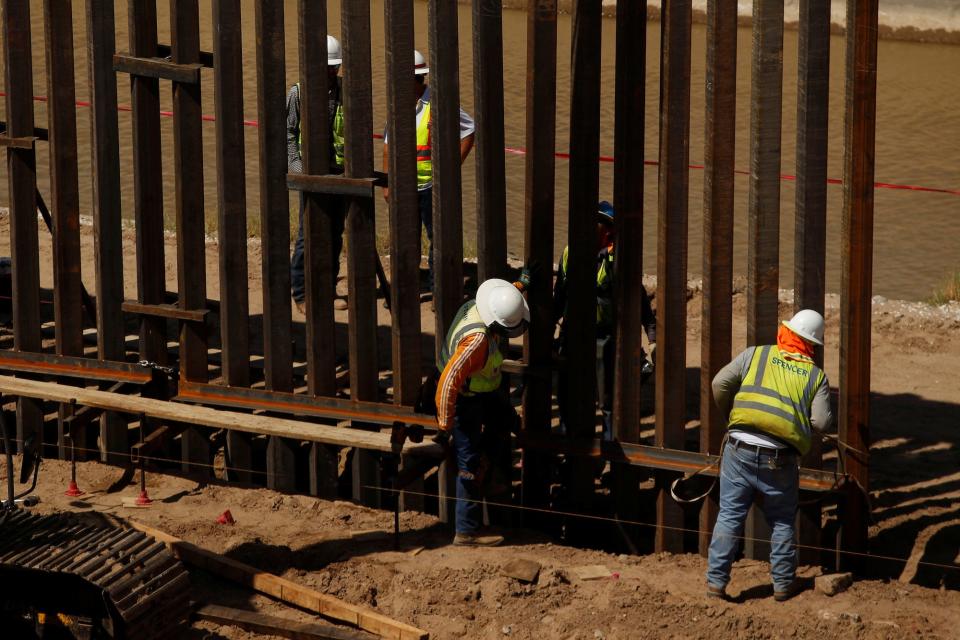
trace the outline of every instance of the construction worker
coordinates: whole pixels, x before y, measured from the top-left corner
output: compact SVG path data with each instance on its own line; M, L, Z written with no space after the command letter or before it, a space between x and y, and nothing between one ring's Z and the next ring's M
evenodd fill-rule
M597 394L603 417L603 435L606 440L612 440L612 405L614 377L615 342L615 308L613 293L615 226L615 210L608 201L602 201L598 203L596 218L597 222L596 294L597 306L596 323L597 357L596 361L597 377ZM567 280L569 247L565 247L562 254L554 289L554 322L560 325L559 346L562 354L566 337L563 321L567 311ZM656 345L656 319L645 288L642 283L637 283L641 293L641 321L652 350ZM558 387L558 399L561 426L565 428L567 408L567 382L565 376L561 376ZM643 380L653 373L653 366L642 350L640 356L643 360Z
M328 117L330 132L330 173L342 173L344 160L344 122L341 79L338 74L342 60L341 43L333 36L327 35L328 73ZM288 173L302 173L301 142L302 138L300 86L298 82L290 88L286 100ZM305 197L301 191L299 203L299 227L291 263L291 292L298 312L304 313L305 278L304 273L304 241L303 224ZM324 204L324 210L331 223L331 246L333 285L335 290L339 272L346 212L346 200L328 197ZM333 304L337 310L347 309L346 300L338 297Z
M497 470L510 467L509 435L518 418L507 396L500 389L503 354L510 338L520 336L526 331L530 318L529 308L521 292L530 284L530 272L525 269L519 281L513 284L501 279L488 279L478 289L476 298L462 305L452 322L437 362L440 373L435 399L439 432L436 440L446 445L451 435L458 465L455 545L494 546L503 542L502 536L481 534L482 508L480 501Z
M430 292L432 296L434 279L432 239L433 230L432 186L433 168L431 156L432 138L432 115L430 99L430 88L425 81L429 72L426 60L419 51L414 51L414 74L416 102L416 136L418 207L422 224L430 244L428 255ZM460 164L464 162L473 147L475 126L472 118L461 107L459 120L460 134ZM389 173L389 132L385 132L383 150L383 171ZM384 199L389 200L389 188L383 188Z
M813 362L815 346L823 344L824 318L817 312L805 308L780 326L775 345L748 347L718 373L712 383L714 398L720 410L729 416L726 443L722 451L719 512L709 550L707 578L707 595L724 599L732 564L736 558L748 511L757 496L763 496L758 504L772 530L770 560L775 600L788 600L800 590L795 575L797 560L795 541L795 519L798 506L798 459L810 449L813 429L821 433L830 426L832 419L827 376Z

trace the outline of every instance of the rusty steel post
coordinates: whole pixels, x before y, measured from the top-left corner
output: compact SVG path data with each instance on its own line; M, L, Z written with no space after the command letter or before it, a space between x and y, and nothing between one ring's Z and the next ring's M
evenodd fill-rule
M700 452L717 455L726 426L727 416L721 414L713 400L711 384L713 378L731 359L735 140L736 130L737 8L735 4L719 0L712 0L708 3L706 86L704 209L703 218L703 275L700 390ZM705 499L700 512L699 553L706 555L718 511L718 495L714 492Z
M177 265L180 309L201 310L206 306L206 264L201 92L199 84L173 82L173 113L177 240ZM170 0L172 62L176 64L195 64L200 60L199 0ZM202 323L180 322L180 374L183 379L193 382L206 382L208 378L207 367L208 358L206 328ZM210 441L205 430L190 427L181 436L182 469L186 472L203 475L211 475Z
M348 331L351 399L373 401L378 399L378 374L376 291L376 272L377 256L373 199L368 197L354 199L350 202L346 225L349 244L348 258L349 316ZM370 7L367 2L343 3L342 12L345 136L345 177L368 178L373 176L372 133L372 107ZM369 506L379 506L380 492L369 487L379 485L377 459L369 452L355 449L353 461L353 498Z
M615 339L616 347L614 378L613 413L614 436L621 442L639 443L640 439L642 366L644 361L642 343L641 289L643 274L643 230L644 160L641 152L644 148L647 8L646 3L629 0L619 0L617 8L616 74L614 149L614 204L616 212L616 230L614 296L616 315ZM640 518L639 503L636 498L639 478L637 472L626 465L613 465L616 514L622 519L636 521ZM635 526L626 528L634 541L639 532Z
M690 0L668 2L662 16L659 182L658 188L657 323L656 409L655 442L658 447L684 449L686 364L686 302L688 213L691 34L692 13ZM682 551L683 535L675 529L683 527L683 512L669 494L670 477L660 473L657 479L657 527L655 535L656 551Z
M73 25L71 3L65 0L45 0L43 5L46 51L52 228L53 246L55 342L57 355L77 356L83 354L82 325L83 319L79 216L79 193L76 109L75 100ZM61 460L67 457L64 420L69 415L66 405L61 405L58 420L58 447ZM72 435L71 451L76 452L75 442L79 442L81 460L86 457L86 428Z
M476 111L476 182L478 282L495 277L504 277L507 264L506 201L504 142L503 47L502 24L502 0L473 0L473 46L474 100Z
M336 197L303 191L300 195L304 200L304 216L303 221L305 260L306 348L308 392L315 396L336 396L336 341L331 339L336 330L333 305L335 294L334 274L336 267L332 259L332 228L329 207L342 205ZM325 1L299 0L299 28L301 121L301 151L303 171L305 175L326 175L331 173L330 159L331 137L328 108L329 90L327 55L327 7ZM336 497L337 475L337 450L319 443L311 443L308 468L310 494L330 498Z
M13 270L12 279L14 348L19 351L41 351L39 287L39 254L36 191L36 158L34 145L24 147L7 146L6 156L10 201L10 247ZM4 57L7 129L5 135L11 138L34 136L33 85L30 3L13 0L4 0L2 4L2 43ZM43 412L40 403L33 399L19 398L17 404L17 449L22 452L25 440L30 437L42 437Z
M420 221L417 208L415 119L413 115L416 98L413 85L414 15L412 0L398 0L384 3L386 76L387 80L387 127L389 131L389 178L390 264L392 324L391 328L394 393L394 403L410 407L415 403L421 382L421 366L422 356L419 294L420 244ZM410 491L400 494L401 507L406 510L423 510L423 489L422 479L409 484ZM415 462L404 455L401 459L401 469Z
M873 237L878 15L878 0L848 0L844 142L844 201L843 218L840 369L839 436L845 448L846 469L858 487L851 487L841 529L840 550L864 553L868 548L868 504L865 493L869 488L871 326ZM844 555L841 559L847 566L858 569L865 565L863 556Z
M216 120L218 219L220 302L219 322L220 327L222 372L224 383L230 386L246 387L250 385L249 312L247 237L247 212L245 162L242 41L240 0L213 0L214 84ZM246 434L229 430L226 435L226 475L228 479L248 483L253 482L251 438Z
M566 430L569 437L594 437L597 423L596 328L596 215L598 201L600 112L601 0L578 0L573 19L571 85L567 288L568 301L564 321L566 366ZM593 495L593 469L583 465L573 467L568 486L571 504L588 510ZM579 533L585 533L584 521L572 521L572 538L577 539Z
M260 174L260 211L262 235L263 319L265 382L268 389L279 391L292 391L292 363L290 269L290 213L286 179L287 159L286 155L285 60L284 3L267 0L257 0L254 5L257 43L257 68ZM267 448L267 483L269 488L288 491L296 487L294 442L271 436Z
M753 7L753 45L751 97L750 172L748 227L747 322L747 345L773 344L776 338L778 315L781 139L783 23L784 6L782 0L755 0ZM755 506L746 523L745 555L752 558L766 558L769 552L770 529Z
M138 303L155 306L164 303L165 285L163 187L161 162L163 157L160 133L160 120L159 79L151 77L130 75L133 130L133 172L137 254ZM129 54L136 57L152 57L156 55L157 43L157 14L155 1L136 0L128 4ZM142 359L163 364L167 363L166 320L157 316L141 315L140 320L140 355Z
M123 361L125 353L125 334L121 309L123 298L123 270L116 268L116 261L123 251L120 185L120 164L116 74L112 67L113 56L116 52L114 7L112 3L86 0L88 79L91 107L90 111L93 195L93 221L95 238L94 261L96 284L97 357L101 360ZM127 432L127 422L121 413L105 412L100 419L100 461L114 464L125 462L130 443Z
M824 313L826 246L826 226L828 146L830 32L830 15L831 3L827 0L801 0L800 7L798 67L797 136L796 162L797 167L794 269L794 311L808 308ZM797 522L800 564L819 564L819 551L809 548L821 545L821 505L815 502L800 508ZM821 442L814 437L811 449L801 462L806 467L820 468L822 461ZM817 347L815 361L823 367L823 347Z
M544 266L542 279L532 283L526 297L531 313L531 322L524 341L524 359L531 368L549 371L551 367L554 329L551 289L553 260L555 188L555 178L557 19L557 0L529 0L527 12L526 131L525 194L525 257L527 264L535 261ZM523 399L524 434L545 436L549 434L552 416L552 376L528 376ZM526 449L523 454L522 499L524 506L543 507L548 504L548 458Z
M463 301L462 281L463 255L459 120L459 56L457 3L446 0L429 0L428 7L430 78L432 128L433 200L435 287L433 294L436 308L435 343L438 354L446 335L446 331Z

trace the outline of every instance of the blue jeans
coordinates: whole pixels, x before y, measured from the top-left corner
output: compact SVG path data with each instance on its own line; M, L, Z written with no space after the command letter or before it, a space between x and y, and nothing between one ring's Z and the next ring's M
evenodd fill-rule
M434 286L434 269L433 246L432 187L418 191L418 206L421 222L426 231L426 234L430 245L428 251L429 281L429 288L432 294Z
M729 581L731 567L737 556L746 518L756 496L763 496L759 506L772 530L770 559L772 580L776 591L786 590L794 580L797 562L795 539L795 521L798 505L799 478L797 453L790 449L781 451L776 455L738 447L731 438L723 451L720 478L720 507L709 550L707 581L710 586L724 588Z
M331 225L331 244L333 285L335 291L340 267L340 255L342 247L346 213L346 200L336 198L329 198L325 203L325 213L330 217ZM291 295L294 301L303 302L305 295L305 267L304 226L303 222L305 205L305 198L301 191L299 209L299 226L290 268L291 272Z
M510 426L515 418L515 412L506 397L498 391L470 396L459 396L457 401L452 436L458 470L456 489L457 499L455 517L456 533L475 533L482 526L482 503L485 481L496 471L505 470L509 474L510 460Z

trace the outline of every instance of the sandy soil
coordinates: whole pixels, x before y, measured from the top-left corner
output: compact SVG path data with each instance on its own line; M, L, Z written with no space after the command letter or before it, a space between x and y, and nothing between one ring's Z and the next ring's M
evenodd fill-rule
M742 561L736 566L731 591L738 603L715 603L703 598L704 561L696 555L625 555L568 547L525 530L510 531L508 546L495 550L464 550L447 547L450 535L431 515L403 513L401 551L394 551L392 538L372 531L390 532L393 516L350 504L198 481L150 471L149 492L159 502L149 510L121 509L120 498L137 493L133 484L118 493L105 493L121 470L93 463L80 463L79 481L88 494L74 502L62 495L70 470L64 462L46 461L41 476L39 509L97 511L141 520L179 536L353 602L364 603L398 619L428 629L434 638L636 638L768 638L791 637L894 638L956 638L960 623L960 507L960 387L952 366L960 357L960 304L940 306L874 299L873 356L873 406L870 491L873 508L871 553L900 559L895 562L870 561L867 572L878 579L857 582L851 590L832 599L809 590L785 605L772 600L766 562ZM196 572L197 599L301 618L305 615ZM688 440L696 441L701 300L696 282L691 284L688 310ZM839 379L839 297L827 297L826 371L835 385ZM543 565L538 581L530 586L500 575L500 566L515 558L532 558ZM261 307L259 245L253 239L249 244L251 313L255 336ZM233 628L198 623L193 630L195 638L257 638ZM744 346L745 295L739 289L735 299L734 351ZM217 245L207 243L207 295L217 298ZM600 563L618 575L598 581L579 581L575 568ZM127 298L136 297L132 231L125 242L132 250L123 263ZM380 352L384 369L389 368L389 314L380 308ZM41 232L42 286L52 286L49 237ZM167 243L168 288L175 290L175 244L171 236ZM229 507L238 523L231 527L215 524L215 517ZM0 255L8 254L7 220L0 215ZM652 435L652 401L645 392L645 437ZM92 232L83 226L83 256L92 257ZM303 317L294 311L295 333L302 354ZM790 315L792 292L781 292L781 316ZM93 268L85 266L83 276L88 289L94 291ZM423 304L423 327L433 329L429 305ZM346 312L337 312L338 335L345 334ZM836 464L835 455L828 452L827 465ZM806 568L802 575L811 576L819 570ZM599 538L594 546L611 547Z

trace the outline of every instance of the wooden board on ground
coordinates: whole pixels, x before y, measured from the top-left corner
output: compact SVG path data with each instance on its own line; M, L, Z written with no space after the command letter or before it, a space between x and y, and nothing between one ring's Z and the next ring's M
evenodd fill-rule
M297 640L363 640L373 637L366 633L339 628L329 625L314 623L308 623L232 608L209 604L203 606L195 612L196 618L203 620L225 625L237 626L247 631Z
M570 573L579 580L584 581L610 578L612 574L606 566L602 565L588 565L569 569Z
M11 395L100 408L108 410L144 415L161 420L299 440L388 452L393 451L389 433L370 432L258 415L252 415L197 406L190 406L166 401L68 386L55 383L27 380L0 375L0 393ZM442 447L432 442L415 443L406 442L403 449L404 454L438 457L442 455Z
M327 618L347 623L369 632L395 640L429 640L428 632L391 619L366 607L354 605L235 560L222 556L137 521L127 521L130 526L166 544L181 561L192 566L203 569L286 603L317 613Z
M528 583L532 583L536 581L541 568L541 564L535 561L520 558L509 562L502 567L501 571L502 575L509 577Z

